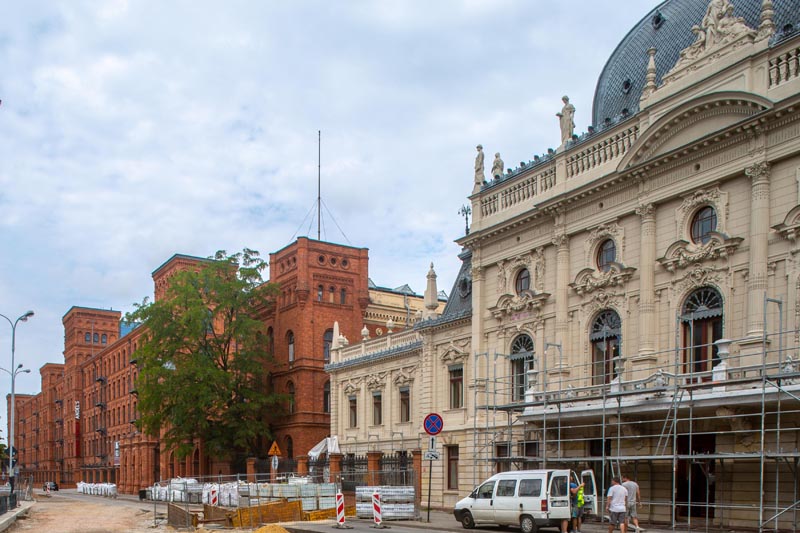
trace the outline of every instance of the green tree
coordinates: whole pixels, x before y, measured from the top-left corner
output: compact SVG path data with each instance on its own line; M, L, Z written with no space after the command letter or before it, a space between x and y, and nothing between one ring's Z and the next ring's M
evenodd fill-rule
M144 328L135 356L139 371L136 386L138 392L139 428L151 435L161 434L164 444L180 458L193 451L193 439L201 439L210 455L235 460L255 453L260 437L271 438L269 424L274 416L281 413L282 397L269 391L268 343L264 322L258 318L272 303L277 292L277 285L263 282L261 274L267 265L254 250L246 249L230 256L221 250L197 268L178 272L172 277L164 296L152 302L145 298L125 319Z

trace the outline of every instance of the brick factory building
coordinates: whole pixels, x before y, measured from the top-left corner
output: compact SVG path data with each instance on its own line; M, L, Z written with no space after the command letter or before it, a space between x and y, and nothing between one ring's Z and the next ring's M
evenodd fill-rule
M141 330L125 327L120 311L75 307L64 314L64 363L49 363L40 368L41 392L35 395L16 394L15 432L20 476L32 476L36 484L52 479L69 488L79 481L116 483L122 493L134 493L158 480L179 476L196 477L231 473L230 463L206 455L201 441L185 459L177 460L171 450L163 450L158 437L137 432L136 351ZM424 300L407 286L394 289L376 287L368 277L368 250L300 237L290 245L270 255L270 279L281 287L274 306L263 316L271 340L274 359L273 378L274 391L292 396L289 414L273 428L275 439L287 460L303 454L330 433L330 385L323 367L328 360L335 330L339 339L359 340L366 326L370 336L381 336L385 330L409 328L420 316ZM176 254L152 273L155 299L162 297L174 272L196 267L206 259ZM263 457L271 443L264 443Z

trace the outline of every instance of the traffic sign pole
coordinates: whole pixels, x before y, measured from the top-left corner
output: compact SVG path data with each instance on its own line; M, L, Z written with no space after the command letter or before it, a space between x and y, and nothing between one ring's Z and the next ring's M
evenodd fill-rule
M429 452L435 452L435 446L436 442L435 435L438 435L443 429L443 420L440 414L434 413L430 413L424 418L423 427L430 437L428 458L429 460L429 470L427 522L430 523L431 492L432 478L432 466L434 458L434 454Z

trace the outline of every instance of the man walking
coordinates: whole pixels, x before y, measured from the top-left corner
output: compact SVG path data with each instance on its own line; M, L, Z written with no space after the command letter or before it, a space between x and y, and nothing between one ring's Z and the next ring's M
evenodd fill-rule
M619 477L612 478L612 484L608 491L607 495L606 510L610 517L609 522L608 533L613 533L615 526L619 526L621 533L626 533L626 523L625 519L626 509L626 502L628 498L627 490L621 485Z
M639 526L637 506L641 506L640 488L637 482L631 479L626 475L622 475L622 486L626 489L628 494L627 505L627 518L630 522L635 532L645 531Z

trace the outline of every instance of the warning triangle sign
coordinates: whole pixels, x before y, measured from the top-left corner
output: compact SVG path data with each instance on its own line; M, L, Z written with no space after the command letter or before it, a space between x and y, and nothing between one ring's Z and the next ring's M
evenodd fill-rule
M278 456L282 455L277 443L277 441L274 441L268 453L269 456Z

